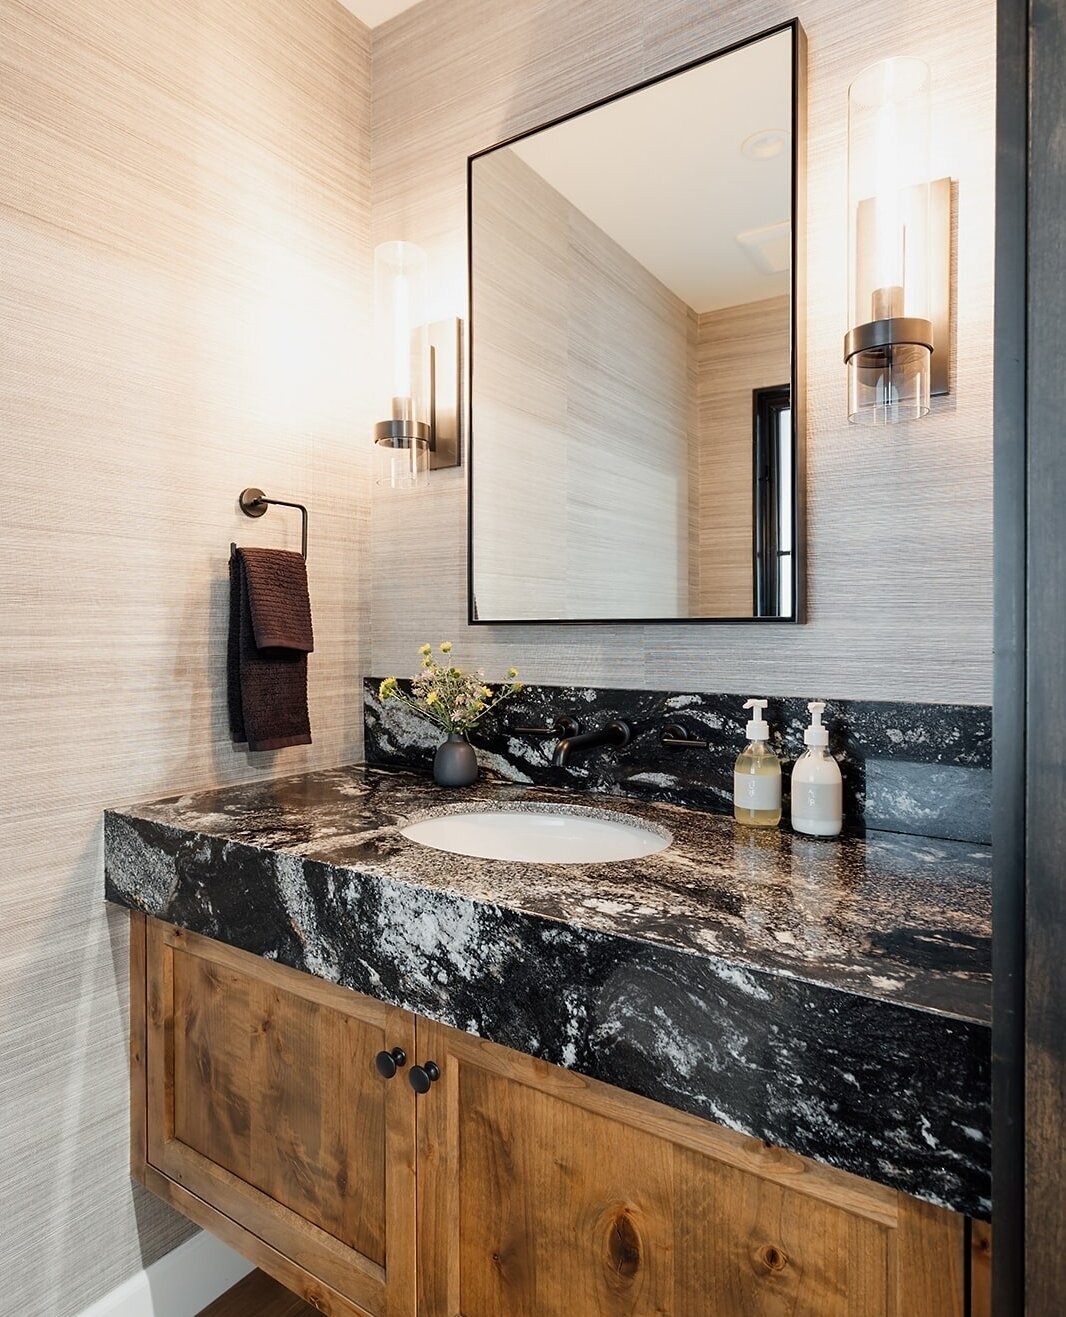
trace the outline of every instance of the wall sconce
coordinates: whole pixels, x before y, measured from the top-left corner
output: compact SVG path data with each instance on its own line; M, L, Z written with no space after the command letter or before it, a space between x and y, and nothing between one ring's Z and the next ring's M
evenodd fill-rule
M461 465L462 388L462 322L455 318L428 325L426 315L426 253L411 242L391 241L379 245L374 252L374 295L378 416L385 417L374 425L379 483L397 489L412 488L426 484L430 470Z
M848 370L848 413L852 423L888 425L925 416L930 409L930 395L947 393L950 356L950 179L930 181L930 70L922 60L895 57L865 69L849 87L849 329L845 337L844 357Z

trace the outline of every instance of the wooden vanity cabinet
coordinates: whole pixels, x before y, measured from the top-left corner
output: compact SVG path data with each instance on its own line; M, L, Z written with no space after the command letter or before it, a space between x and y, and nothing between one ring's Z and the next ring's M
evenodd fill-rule
M988 1277L967 1261L969 1234L965 1218L543 1062L410 1015L195 935L135 915L133 933L134 1168L146 1184L326 1313L394 1317L839 1317L966 1317L966 1274ZM407 1065L390 1081L375 1072L374 1055L397 1045L407 1053ZM425 1091L416 1097L407 1077L416 1064Z

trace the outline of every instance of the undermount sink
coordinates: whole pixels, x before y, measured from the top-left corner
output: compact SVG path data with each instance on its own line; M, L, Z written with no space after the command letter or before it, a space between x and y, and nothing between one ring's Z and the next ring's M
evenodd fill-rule
M618 813L590 809L562 810L550 806L522 808L480 806L476 808L419 818L400 829L401 835L421 845L465 856L516 862L566 864L613 862L643 857L667 849L673 836L665 830Z

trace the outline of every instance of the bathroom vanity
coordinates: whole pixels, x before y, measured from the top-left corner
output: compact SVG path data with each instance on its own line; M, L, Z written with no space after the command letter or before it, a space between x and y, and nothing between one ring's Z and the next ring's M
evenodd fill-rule
M448 855L403 838L399 826L442 807L442 794L419 772L361 766L184 796L106 815L107 897L132 908L133 1169L144 1184L327 1313L441 1317L609 1314L903 1314L936 1317L987 1311L989 1136L989 971L978 953L988 938L988 849L967 843L878 834L826 843L746 832L727 818L681 807L489 781L446 797L447 808L599 808L671 832L669 848L628 862L542 866Z

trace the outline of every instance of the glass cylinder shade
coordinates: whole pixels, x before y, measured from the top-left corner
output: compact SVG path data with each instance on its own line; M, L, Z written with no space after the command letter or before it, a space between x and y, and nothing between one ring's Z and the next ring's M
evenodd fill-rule
M379 482L395 488L412 488L428 480L430 441L429 408L430 399L428 326L426 312L426 253L411 242L391 241L379 245L374 252L375 361L376 419L374 430Z
M845 339L850 421L881 426L920 417L929 412L931 363L933 349L930 157L930 72L923 60L895 57L866 69L851 84L848 97L849 233L849 329Z

